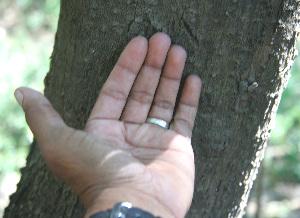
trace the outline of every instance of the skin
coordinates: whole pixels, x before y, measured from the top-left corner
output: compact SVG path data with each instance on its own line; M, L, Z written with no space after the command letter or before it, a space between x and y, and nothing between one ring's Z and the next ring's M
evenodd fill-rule
M187 56L185 49L178 45L172 45L169 36L163 33L156 33L149 40L140 36L133 39L127 45L103 87L87 122L84 130L76 130L66 125L59 114L54 110L50 102L40 93L26 87L22 87L16 90L15 96L25 112L26 120L37 141L47 165L54 174L65 181L78 193L86 207L86 218L97 212L112 208L117 202L126 201L157 216L168 217L184 217L190 206L193 194L194 184L194 156L191 144L191 138L201 90L201 79L195 75L187 76L175 113L174 109L181 78ZM166 120L170 125L169 129L165 129L157 125L145 123L148 116Z

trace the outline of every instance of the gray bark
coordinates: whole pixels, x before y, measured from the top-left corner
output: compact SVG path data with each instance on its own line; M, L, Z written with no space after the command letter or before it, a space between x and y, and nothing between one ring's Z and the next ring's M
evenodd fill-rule
M78 128L83 128L101 87L105 81L122 50L131 38L139 34L149 38L154 32L163 31L170 35L174 43L182 45L188 51L188 58L184 76L193 73L199 74L203 81L203 90L192 141L195 154L196 172L195 191L192 205L187 217L238 217L242 216L251 188L264 153L272 122L278 106L282 92L288 81L290 67L295 56L295 44L298 33L300 0L251 0L246 1L230 0L116 0L108 1L86 0L62 0L60 16L50 70L45 80L45 94L62 116L68 125ZM33 143L17 192L11 197L11 202L3 217L81 217L85 213L82 204L72 190L48 171L35 143Z

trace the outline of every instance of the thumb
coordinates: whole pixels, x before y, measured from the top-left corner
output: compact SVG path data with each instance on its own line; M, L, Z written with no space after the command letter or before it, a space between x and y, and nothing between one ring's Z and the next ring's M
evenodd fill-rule
M61 117L52 106L48 99L38 92L29 88L21 87L16 90L14 94L18 102L22 107L25 113L26 121L37 141L40 146L47 144L52 141L63 127L66 127L66 125Z

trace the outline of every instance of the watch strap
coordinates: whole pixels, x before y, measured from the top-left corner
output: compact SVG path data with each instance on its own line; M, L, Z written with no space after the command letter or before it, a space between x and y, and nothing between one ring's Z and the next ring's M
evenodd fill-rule
M132 206L130 203L126 202L119 202L121 203L117 203L112 209L105 211L99 212L89 217L92 218L159 218L161 217L156 217L154 216L150 213L141 209L136 207L132 207Z

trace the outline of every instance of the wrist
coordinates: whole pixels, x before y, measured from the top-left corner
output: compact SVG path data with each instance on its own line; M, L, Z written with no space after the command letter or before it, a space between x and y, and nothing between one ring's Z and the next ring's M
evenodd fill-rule
M113 208L116 203L121 202L127 202L131 203L133 207L136 207L151 213L155 216L166 217L176 217L172 213L170 209L161 204L158 200L153 197L135 190L123 189L117 189L111 190L112 189L107 189L103 191L87 205L86 206L86 213L85 218L89 218L92 215L100 211L106 211Z

